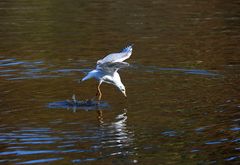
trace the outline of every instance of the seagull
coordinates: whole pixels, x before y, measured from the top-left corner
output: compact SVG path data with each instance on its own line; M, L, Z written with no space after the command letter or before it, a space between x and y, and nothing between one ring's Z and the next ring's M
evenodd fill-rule
M100 101L102 96L102 91L101 93L100 87L103 82L106 83L111 84L117 87L122 93L126 98L127 96L125 87L122 82L120 76L118 72L119 69L124 68L129 66L130 65L126 62L122 62L131 57L133 48L131 47L134 45L129 45L120 52L118 53L112 53L108 55L102 59L98 60L97 63L96 68L88 73L81 81L84 81L93 78L95 78L99 83L98 82L96 97L98 96L98 100Z

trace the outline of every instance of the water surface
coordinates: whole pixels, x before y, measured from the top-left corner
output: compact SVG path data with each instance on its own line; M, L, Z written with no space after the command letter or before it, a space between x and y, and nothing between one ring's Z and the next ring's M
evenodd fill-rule
M98 1L35 1L24 0L14 1L1 0L0 5L0 147L0 164L136 164L240 164L240 124L240 104L239 100L240 58L239 54L240 28L239 2L234 0L230 2L222 0L218 1L160 1L150 0L114 1L110 0ZM117 52L130 43L134 43L134 49L132 57L128 61L132 66L119 72L126 87L128 96L127 100L112 86L106 84L102 85L103 101L109 105L108 109L95 108L91 109L64 107L49 107L49 104L62 102L70 98L75 94L78 100L84 100L92 98L96 91L96 83L93 79L82 83L78 82L88 71L95 67L96 61L111 52Z

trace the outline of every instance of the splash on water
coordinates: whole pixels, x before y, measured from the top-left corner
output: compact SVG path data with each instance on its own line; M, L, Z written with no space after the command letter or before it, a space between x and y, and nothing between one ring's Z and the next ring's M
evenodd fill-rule
M110 107L108 103L103 101L97 101L92 99L88 100L76 100L75 96L74 94L72 100L57 101L55 102L49 103L48 106L50 108L56 108L56 109L60 108L69 109L74 109L72 110L76 111L76 109L90 110L100 110L109 109Z

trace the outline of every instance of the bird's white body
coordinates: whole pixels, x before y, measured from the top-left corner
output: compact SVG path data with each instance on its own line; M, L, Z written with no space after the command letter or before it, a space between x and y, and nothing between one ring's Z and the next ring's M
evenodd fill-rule
M126 98L126 92L125 87L122 82L119 74L118 71L117 73L118 69L128 66L129 66L129 64L124 62L123 61L127 59L131 56L132 52L132 46L129 46L125 48L119 53L114 53L110 54L102 59L97 61L97 64L96 69L93 70L88 73L82 80L83 81L93 78L94 78L99 81L98 90L99 93L100 91L100 86L102 82L104 82L116 86L124 95Z
M91 71L81 80L83 81L87 80L91 78L94 78L100 82L101 81L106 83L115 85L116 84L120 84L118 83L122 84L120 76L117 72L114 72L113 75L109 75L109 74L103 71L98 69L95 69Z

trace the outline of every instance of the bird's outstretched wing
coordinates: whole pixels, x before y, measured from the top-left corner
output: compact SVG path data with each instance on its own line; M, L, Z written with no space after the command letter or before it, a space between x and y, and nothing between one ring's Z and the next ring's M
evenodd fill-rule
M110 62L113 63L118 62L122 62L130 57L132 53L133 48L131 47L134 45L129 45L120 52L118 53L112 53L108 55L102 59L101 59L97 61L97 65L99 65Z
M107 62L99 65L98 64L96 69L101 70L109 74L114 74L114 72L118 71L120 69L125 68L130 66L129 63L125 62L117 62L113 63L111 62Z

